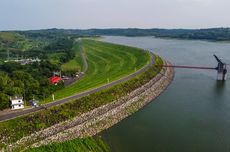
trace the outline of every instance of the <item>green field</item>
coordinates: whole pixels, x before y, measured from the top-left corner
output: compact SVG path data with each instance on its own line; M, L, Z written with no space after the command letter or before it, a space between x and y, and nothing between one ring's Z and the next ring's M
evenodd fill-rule
M83 63L82 54L83 53L81 49L83 49L80 47L82 47L80 42L76 42L73 48L75 51L75 55L74 59L73 59L66 63L61 66L61 70L65 72L79 71L83 71L83 67L84 67Z
M54 143L49 145L38 147L40 148L29 149L24 152L109 152L110 150L108 146L106 145L102 139L98 138L95 139L91 137L87 137L89 138L81 139L76 139L69 141L68 141L61 143Z
M88 65L88 69L85 76L78 82L54 93L56 100L60 99L97 87L118 79L130 74L143 67L150 61L150 55L146 52L140 49L126 46L119 45L98 41L94 40L84 39L81 42L81 48L85 53ZM79 67L79 62L76 62L72 60L61 67L67 70L66 64L69 65L72 70L75 65ZM43 103L51 102L53 98L49 97L51 98L46 99ZM75 60L80 58L76 56Z

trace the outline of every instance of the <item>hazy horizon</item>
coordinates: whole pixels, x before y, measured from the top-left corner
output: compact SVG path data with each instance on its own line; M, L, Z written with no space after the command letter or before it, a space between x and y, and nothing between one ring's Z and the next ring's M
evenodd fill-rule
M123 27L115 28L117 27L108 28L110 27L106 28L61 28L51 27L49 28L45 28L29 29L14 29L4 30L0 30L0 32L15 31L29 31L44 30L50 30L54 29L61 30L88 30L97 29L101 30L114 29L141 29L145 30L152 29L157 29L172 30L189 30L210 29L225 28L230 28L230 27L215 27L199 28L153 28L155 27L151 28L141 28L135 27L129 28L131 27L127 27L121 28Z
M230 1L226 0L150 0L144 0L140 1L136 0L118 0L114 1L108 0L48 0L50 1L42 0L37 1L25 0L2 0L0 3L0 31L15 30L32 30L56 28L61 29L88 29L97 28L101 29L110 28L135 28L148 29L153 28L176 29L198 29L222 27L230 27L230 21L228 18L227 14L230 14L230 10L228 8L230 5Z

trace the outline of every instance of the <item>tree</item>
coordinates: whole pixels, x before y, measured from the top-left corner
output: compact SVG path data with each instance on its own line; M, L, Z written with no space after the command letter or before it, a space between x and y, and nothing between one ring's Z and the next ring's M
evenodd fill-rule
M0 72L0 91L3 91L4 89L7 85L7 83L8 85L10 81L10 77L9 79L8 74L4 72Z
M31 99L38 94L39 94L39 82L36 80L29 74L23 71L15 71L13 72L13 76L12 80L15 82L18 82L13 86L18 87L19 87L23 90L22 93L23 91L23 95L25 99L26 100L27 100Z
M2 110L7 108L11 105L10 104L9 96L8 96L5 94L4 93L0 93L0 110Z

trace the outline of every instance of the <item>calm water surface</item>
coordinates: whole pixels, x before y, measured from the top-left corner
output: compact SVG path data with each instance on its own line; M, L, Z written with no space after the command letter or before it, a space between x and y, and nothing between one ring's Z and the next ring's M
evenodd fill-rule
M123 121L102 133L102 137L108 142L113 152L230 152L230 79L224 83L220 83L216 81L216 71L206 70L176 69L175 78L173 82L165 92L153 102L144 108ZM128 45L152 50L173 63L179 65L199 65L215 67L216 62L212 55L215 54L223 58L225 62L230 63L230 43L219 43L200 41L176 40L157 39L152 37L137 37L133 38L125 37L105 37L106 41Z

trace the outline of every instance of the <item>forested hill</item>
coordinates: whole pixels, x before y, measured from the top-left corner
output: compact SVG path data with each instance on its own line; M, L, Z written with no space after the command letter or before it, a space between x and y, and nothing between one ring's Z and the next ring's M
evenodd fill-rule
M27 34L31 36L38 36L42 34L48 34L52 35L54 33L68 34L82 36L100 36L104 35L109 36L152 36L164 38L168 38L189 39L199 39L203 40L222 41L229 41L230 39L230 28L220 28L200 29L192 29L194 30L188 29L142 29L132 28L128 28L126 29L93 29L81 30L75 29L77 30L57 29L38 30L30 31L23 32L21 33Z
M221 28L199 29L159 29L155 28L151 29L125 28L121 29L117 28L105 29L88 29L84 30L76 29L57 29L53 28L55 29L34 30L26 31L15 31L15 32L25 36L28 38L33 39L33 38L40 39L40 38L55 39L58 37L62 37L63 35L78 36L153 36L163 38L168 38L187 39L210 40L213 41L230 41L230 28ZM1 41L1 36L0 39Z

